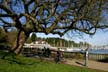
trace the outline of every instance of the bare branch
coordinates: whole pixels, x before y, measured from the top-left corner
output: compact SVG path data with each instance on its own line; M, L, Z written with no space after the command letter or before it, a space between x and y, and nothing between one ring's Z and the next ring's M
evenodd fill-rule
M2 5L0 5L0 8L7 12L7 13L12 14L11 10L9 10L6 6Z

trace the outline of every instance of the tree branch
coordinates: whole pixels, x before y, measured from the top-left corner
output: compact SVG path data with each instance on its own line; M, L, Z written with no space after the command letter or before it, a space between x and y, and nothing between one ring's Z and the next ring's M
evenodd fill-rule
M2 21L3 22L5 27L11 27L15 26L15 23L11 23L7 22L1 18L0 17L0 21Z
M13 14L0 14L0 17L16 17L18 15L11 13Z
M0 8L7 12L7 13L12 14L11 10L9 10L6 6L2 5L0 5Z

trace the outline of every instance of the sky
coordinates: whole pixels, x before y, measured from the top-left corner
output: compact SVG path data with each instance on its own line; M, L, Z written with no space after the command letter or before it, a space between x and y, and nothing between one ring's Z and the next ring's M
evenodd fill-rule
M108 45L108 29L107 31L99 30L98 30L95 35L91 36L90 36L86 34L85 34L81 37L77 37L71 38L65 35L66 36L60 37L61 36L54 34L56 35L50 34L46 35L43 33L37 33L37 37L45 38L50 37L56 37L63 38L68 40L72 40L76 42L77 43L81 42L79 41L86 42L87 42L94 46L97 45L97 46Z
M90 37L86 35L85 38L86 42L88 42L93 45L98 45L99 46L104 45L108 45L108 31L104 31L100 30L92 37Z

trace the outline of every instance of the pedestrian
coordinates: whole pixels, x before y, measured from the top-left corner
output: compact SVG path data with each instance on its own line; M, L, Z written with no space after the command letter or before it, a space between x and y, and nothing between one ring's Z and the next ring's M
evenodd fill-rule
M55 62L57 63L61 61L61 53L59 47L58 50L56 53Z

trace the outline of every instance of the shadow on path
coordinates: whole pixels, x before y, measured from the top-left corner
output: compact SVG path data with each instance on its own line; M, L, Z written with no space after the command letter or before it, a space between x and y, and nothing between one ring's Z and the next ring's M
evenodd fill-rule
M75 63L76 63L82 66L84 66L86 65L80 62L76 61Z

